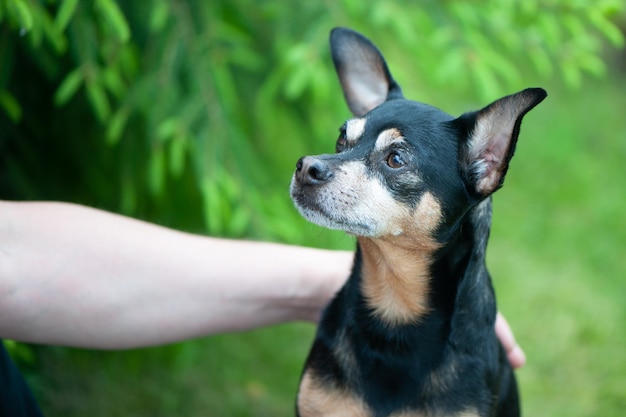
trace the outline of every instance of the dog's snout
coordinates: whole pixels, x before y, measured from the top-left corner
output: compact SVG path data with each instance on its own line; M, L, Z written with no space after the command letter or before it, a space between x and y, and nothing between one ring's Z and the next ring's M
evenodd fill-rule
M299 159L296 165L296 175L300 183L307 185L316 185L327 181L332 175L331 169L327 163L322 160L315 157L306 156Z

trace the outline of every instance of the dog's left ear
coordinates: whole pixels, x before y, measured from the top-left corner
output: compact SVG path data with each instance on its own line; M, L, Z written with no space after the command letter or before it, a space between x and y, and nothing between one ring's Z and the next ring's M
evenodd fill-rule
M501 187L516 145L523 116L544 99L547 95L546 91L540 88L531 88L509 96L499 99L481 110L461 116L457 121L462 126L466 136L465 141L461 142L460 157L461 170L465 173L470 191L484 197L492 193Z

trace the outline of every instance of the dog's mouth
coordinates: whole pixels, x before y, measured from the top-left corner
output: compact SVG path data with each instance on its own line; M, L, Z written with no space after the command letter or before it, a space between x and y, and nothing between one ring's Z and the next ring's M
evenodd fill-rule
M346 210L340 211L324 200L334 201L329 199L320 194L319 187L310 187L304 186L294 179L291 185L291 197L300 214L309 221L320 226L336 230L341 230L353 235L362 236L372 236L372 229L370 225L346 215Z
M310 213L314 213L318 216L328 217L329 219L333 217L327 211L324 205L320 204L319 200L316 196L311 194L317 194L312 190L308 190L303 186L294 181L291 188L291 197L296 207L305 218L312 221Z

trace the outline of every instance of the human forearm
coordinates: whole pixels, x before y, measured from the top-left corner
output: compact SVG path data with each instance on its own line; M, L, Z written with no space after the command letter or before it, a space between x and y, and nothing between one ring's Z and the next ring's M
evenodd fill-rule
M0 336L32 342L102 348L122 348L165 343L217 332L237 330L294 319L312 319L348 274L351 255L342 251L337 253L280 245L207 238L179 232L104 212L68 204L50 203L0 203Z

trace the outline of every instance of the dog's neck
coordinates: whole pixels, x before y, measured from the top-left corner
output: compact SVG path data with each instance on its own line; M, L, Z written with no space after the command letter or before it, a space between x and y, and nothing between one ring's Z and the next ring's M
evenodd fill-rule
M485 264L485 254L491 220L491 200L487 199L466 214L445 245L432 244L426 245L422 242L419 246L398 245L393 240L358 238L357 264L360 270L352 276L361 278L358 284L362 299L356 302L366 307L359 310L364 314L374 315L387 330L396 328L403 333L412 328L426 328L448 341L458 340L465 344L479 343L484 334L484 327L493 324L496 310L494 294Z
M448 246L450 254L444 255L434 267L437 275L441 274L443 279L458 277L456 292L451 319L451 332L449 338L458 346L463 345L473 349L482 349L488 341L484 338L485 330L493 332L497 308L495 295L485 261L488 240L490 231L492 207L491 198L487 198L467 213L456 238L456 245Z
M417 322L428 313L431 308L429 304L430 268L436 245L415 247L409 247L397 244L394 240L359 238L358 242L361 258L361 277L360 290L367 304L375 315L381 320L391 325L399 325Z

